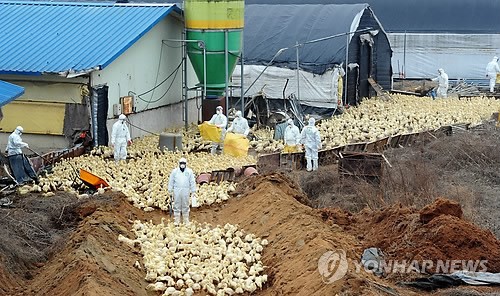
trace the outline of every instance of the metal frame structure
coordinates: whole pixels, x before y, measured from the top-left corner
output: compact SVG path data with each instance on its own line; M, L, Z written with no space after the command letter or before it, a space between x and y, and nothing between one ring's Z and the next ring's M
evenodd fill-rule
M202 94L201 97L202 102L206 98L207 90L206 84L207 78L207 52L204 40L192 40L186 39L186 29L183 30L183 39L167 39L167 41L178 42L182 42L183 73L182 77L184 110L184 114L183 114L185 125L185 129L187 130L189 125L188 116L188 91L196 91L196 98L198 98L198 93L201 89ZM203 49L204 84L191 88L188 87L187 67L187 62L189 58L187 52L187 42L197 42L199 47ZM231 86L229 84L230 76L228 72L229 49L228 48L228 33L229 29L225 29L225 44L224 48L225 62L225 87L224 94L226 105L225 113L227 116L229 109L229 105L230 89L237 88L241 88L240 97L242 112L244 112L244 102L243 83L244 79L243 76L244 72L243 69L244 65L243 56L243 43L239 58L241 66L240 85L239 87ZM242 38L241 42L243 42Z

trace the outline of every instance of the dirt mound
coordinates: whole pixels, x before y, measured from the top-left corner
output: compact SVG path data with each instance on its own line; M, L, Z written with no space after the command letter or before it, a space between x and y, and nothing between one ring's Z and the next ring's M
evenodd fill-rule
M442 198L437 198L433 203L428 205L421 209L419 213L420 217L420 221L425 224L429 222L433 219L439 216L444 215L450 215L461 219L463 214L461 206L458 202L452 201L448 199Z
M376 211L366 210L356 215L357 232L363 234L359 237L364 238L363 247L375 246L382 249L389 259L410 262L414 260L421 264L425 260L433 261L433 265L428 267L427 272L442 272L446 270L435 270L439 260L447 261L456 260L487 260L486 266L489 272L500 272L500 243L490 231L481 228L467 221L455 216L444 214L448 211L440 206L449 203L439 200L434 204L430 205L427 209L437 209L434 213L443 212L424 225L420 220L420 214L417 210L397 205ZM450 213L458 214L457 210Z
M145 273L132 267L136 260L142 263L140 255L118 241L117 237L120 233L129 237L133 236L130 230L131 224L128 220L145 219L145 213L129 204L121 194L109 193L105 195L109 201L104 203L99 200L85 202L75 209L75 213L82 219L77 229L69 237L66 244L44 265L39 268L38 273L34 275L34 279L21 287L16 288L10 295L147 295L145 288L147 284L143 279ZM147 218L156 220L157 214L150 213Z
M0 292L5 293L25 280L32 279L38 268L64 245L65 238L74 228L82 217L75 211L86 201L79 200L73 195L63 194L50 198L42 198L38 195L31 194L25 195L11 195L10 197L13 201L13 208L0 208L0 249Z
M381 280L365 273L356 273L353 261L358 261L362 250L356 239L344 231L337 225L331 226L323 222L321 215L318 211L304 205L300 201L307 200L296 184L280 173L271 175L251 177L243 182L238 189L240 195L230 200L218 210L204 209L200 211L193 211L193 219L200 222L206 222L218 224L230 223L237 224L246 231L254 233L269 240L269 244L264 250L262 259L265 265L269 267L267 271L271 278L270 285L259 295L332 295L346 293L345 295L379 295L379 287L374 282L383 283ZM331 284L325 282L318 270L318 261L323 254L331 250L346 250L349 263L349 270L343 278ZM412 295L407 290L404 295Z

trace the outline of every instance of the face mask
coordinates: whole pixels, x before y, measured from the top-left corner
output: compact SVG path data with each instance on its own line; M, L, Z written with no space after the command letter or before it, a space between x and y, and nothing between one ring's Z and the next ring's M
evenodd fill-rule
M219 111L218 109L216 112L217 115L220 115L221 113L220 109Z
M179 166L181 171L183 172L185 170L186 166L186 164L185 163L181 163Z

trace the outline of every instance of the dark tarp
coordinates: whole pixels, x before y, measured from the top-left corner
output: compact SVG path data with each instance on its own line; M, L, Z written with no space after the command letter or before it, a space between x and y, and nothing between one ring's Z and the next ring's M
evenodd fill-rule
M500 1L493 0L376 0L245 0L245 5L254 4L276 4L352 4L366 3L370 5L387 32L414 33L422 33L426 32L441 33L463 33L496 34L500 33L500 19L497 14L500 10ZM128 0L132 3L176 3L181 7L183 1L179 0ZM87 0L84 2L104 2L100 0ZM69 2L82 2L82 0L65 0ZM113 1L103 1L106 2L115 2Z
M69 104L69 103L65 105L65 115L64 119L63 132L66 138L70 138L72 141L76 133L83 131L90 130L89 114L87 105L79 104Z
M500 18L498 14L500 10L500 1L490 0L406 0L305 0L272 0L273 5L282 4L345 4L368 3L387 32L416 33L466 33L489 34L496 34L500 33ZM260 4L269 3L269 0L245 0L247 7L251 4Z
M333 35L349 32L356 16L368 8L368 4L359 4L355 5L245 5L244 52L245 64L257 64L266 65L281 48L294 46L297 42L301 43L308 41ZM301 46L299 50L299 60L301 69L317 74L321 74L334 65L342 63L345 59L345 53L347 38L345 35L324 41ZM292 48L284 51L274 59L273 66L284 67L296 69L296 49Z
M109 87L105 85L101 85L92 88L91 104L91 108L92 116L91 115L93 129L92 133L94 141L94 146L108 146L108 132L106 122L107 124L108 104L108 91Z

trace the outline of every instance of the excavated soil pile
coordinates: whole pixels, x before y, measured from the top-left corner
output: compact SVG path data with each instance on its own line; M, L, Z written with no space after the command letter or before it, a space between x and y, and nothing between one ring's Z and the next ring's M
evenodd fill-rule
M192 220L209 223L213 225L230 223L269 240L269 244L265 247L262 258L269 280L265 288L254 294L261 295L387 295L382 290L399 291L401 296L414 294L364 272L356 273L354 262L359 260L362 245L338 226L325 224L317 211L297 201L307 202L306 196L284 176L277 174L267 176L255 176L244 181L246 190L219 207L192 210ZM71 218L78 222L77 226L66 232L57 249L48 260L29 269L33 278L28 280L0 267L1 282L3 291L0 295L90 295L159 295L146 290L145 271L133 267L136 260L142 264L142 257L137 248L132 248L118 241L119 234L129 237L135 237L131 231L132 221L136 219L160 223L161 218L168 218L168 214L158 211L147 213L134 207L120 194L111 192L104 195L107 201L91 199L73 208ZM346 250L349 268L345 276L331 284L326 283L318 270L318 260L326 252L333 250ZM44 199L35 195L34 201ZM64 200L57 200L64 206Z
M448 215L456 217L460 219L463 215L462 209L459 203L448 199L442 198L438 198L433 203L426 206L419 211L420 221L425 224L431 221L435 218L444 215Z
M487 260L486 266L489 272L500 272L500 243L490 231L481 228L461 218L462 212L458 204L452 201L438 198L434 203L424 208L419 213L417 210L397 205L375 211L365 210L352 217L344 214L350 221L355 223L357 229L353 232L361 233L364 240L363 245L367 247L377 246L387 255L388 259L424 262L422 260L430 260L434 262L434 266L429 268L427 272L434 272L438 260Z
M358 262L361 249L356 239L344 231L337 225L329 225L323 222L318 211L302 204L298 201L307 203L309 199L299 190L297 185L281 174L251 177L239 184L237 196L230 200L218 210L205 209L192 212L192 219L201 222L217 223L222 225L226 223L237 224L246 231L268 239L270 243L264 250L262 259L265 265L269 267L267 271L270 281L268 287L259 294L264 295L337 295L387 295L380 292L381 286L374 282L383 283L383 281L365 273L354 273L354 261ZM318 260L326 251L339 250L346 250L349 263L349 270L343 278L331 284L325 283L318 270ZM412 295L407 290L403 295Z
M132 267L136 260L142 262L139 254L117 240L119 233L132 238L130 219L144 219L146 213L130 205L121 194L108 193L104 196L110 201L104 203L98 200L89 200L74 210L81 220L77 229L70 234L65 245L43 266L39 268L33 279L22 284L9 294L14 295L142 295L147 295L146 288L147 283L143 279L145 273ZM157 221L158 214L149 213L148 218Z
M4 295L15 287L19 286L22 282L32 279L37 269L62 247L66 236L71 233L81 218L77 210L85 202L76 198L75 196L62 193L58 196L50 198L43 198L39 195L32 194L24 195L10 195L14 206L0 209L0 294Z

